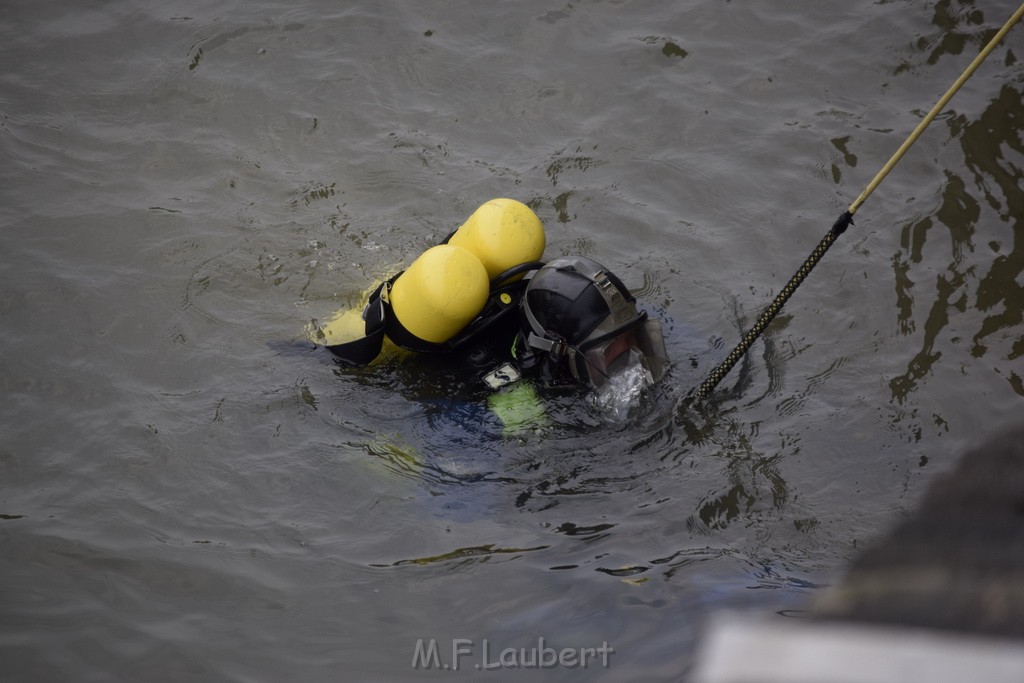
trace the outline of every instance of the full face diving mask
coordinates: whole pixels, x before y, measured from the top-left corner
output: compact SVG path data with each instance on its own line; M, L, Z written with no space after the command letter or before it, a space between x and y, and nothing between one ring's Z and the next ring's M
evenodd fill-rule
M553 260L534 274L520 303L521 332L517 340L515 350L521 365L525 370L537 369L544 380L582 383L598 389L625 366L638 363L643 367L650 383L657 382L668 368L661 322L636 309L634 297L616 276L594 261L583 257L564 257Z

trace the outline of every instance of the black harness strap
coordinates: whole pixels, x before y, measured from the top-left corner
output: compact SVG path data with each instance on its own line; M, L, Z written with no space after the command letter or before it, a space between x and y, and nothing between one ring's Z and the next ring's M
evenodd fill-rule
M362 315L365 322L365 336L354 341L331 345L325 347L344 364L355 366L363 366L368 364L380 354L386 330L385 322L390 312L390 305L386 303L386 295L382 295L384 288L389 289L394 277L382 284L374 291L364 309Z

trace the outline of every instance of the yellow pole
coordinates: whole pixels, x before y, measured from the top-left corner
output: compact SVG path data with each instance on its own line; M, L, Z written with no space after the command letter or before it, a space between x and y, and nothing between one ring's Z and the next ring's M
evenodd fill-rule
M869 184L856 200L849 206L848 211L851 216L855 213L899 161L932 121L941 111L1004 37L1024 14L1024 5L1023 3L979 54L975 58L963 73L932 108L911 134Z

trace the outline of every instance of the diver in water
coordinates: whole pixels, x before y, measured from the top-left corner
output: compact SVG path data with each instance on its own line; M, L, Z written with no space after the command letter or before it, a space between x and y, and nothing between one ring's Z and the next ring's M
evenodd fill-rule
M459 395L463 400L486 394L487 407L500 417L507 428L523 426L540 413L538 397L532 386L583 388L592 390L623 417L634 397L664 376L669 366L661 322L638 308L636 300L620 279L599 263L583 256L558 257L546 263L539 260L545 249L544 228L536 214L519 202L500 198L486 203L439 245L428 249L407 268L376 287L360 314L350 311L335 320L346 322L347 331L335 321L317 330L317 342L331 351L342 366L367 367L381 355L386 341L413 352L472 381Z
M410 493L419 511L455 522L491 517L490 507L506 508L509 494L520 498L525 492L515 487L516 463L536 456L536 438L546 438L562 401L592 408L607 422L622 422L640 405L646 389L666 375L668 363L661 321L638 308L635 297L617 276L591 258L570 255L541 262L546 240L540 220L526 205L507 199L488 201L440 244L427 249L404 270L374 287L361 309L348 309L313 328L316 350L346 367L386 369L420 408L397 432L369 436L376 452L399 471L420 473Z
M546 263L539 261L544 249L544 231L539 219L526 205L509 199L496 199L483 205L440 245L427 250L408 268L375 288L358 321L363 337L338 342L339 334L328 326L318 339L343 365L369 365L380 355L385 337L401 348L421 354L444 357L471 368L493 392L524 377L541 381L546 386L578 386L607 392L613 383L633 393L653 384L664 375L668 364L661 322L638 309L635 298L618 277L593 260L580 256L559 257Z

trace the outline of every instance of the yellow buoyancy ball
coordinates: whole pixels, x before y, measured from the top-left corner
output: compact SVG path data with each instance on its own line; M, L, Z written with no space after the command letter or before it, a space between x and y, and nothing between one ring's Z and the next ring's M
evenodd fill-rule
M389 295L392 310L403 327L415 336L428 342L441 343L450 340L482 311L489 293L489 280L485 267L473 253L459 246L439 245L425 251L399 276L392 286Z
M476 210L449 240L448 244L463 247L476 255L486 269L488 278L492 278L518 264L540 260L545 247L545 236L542 223L535 213L523 203L508 198L498 198L486 202Z

